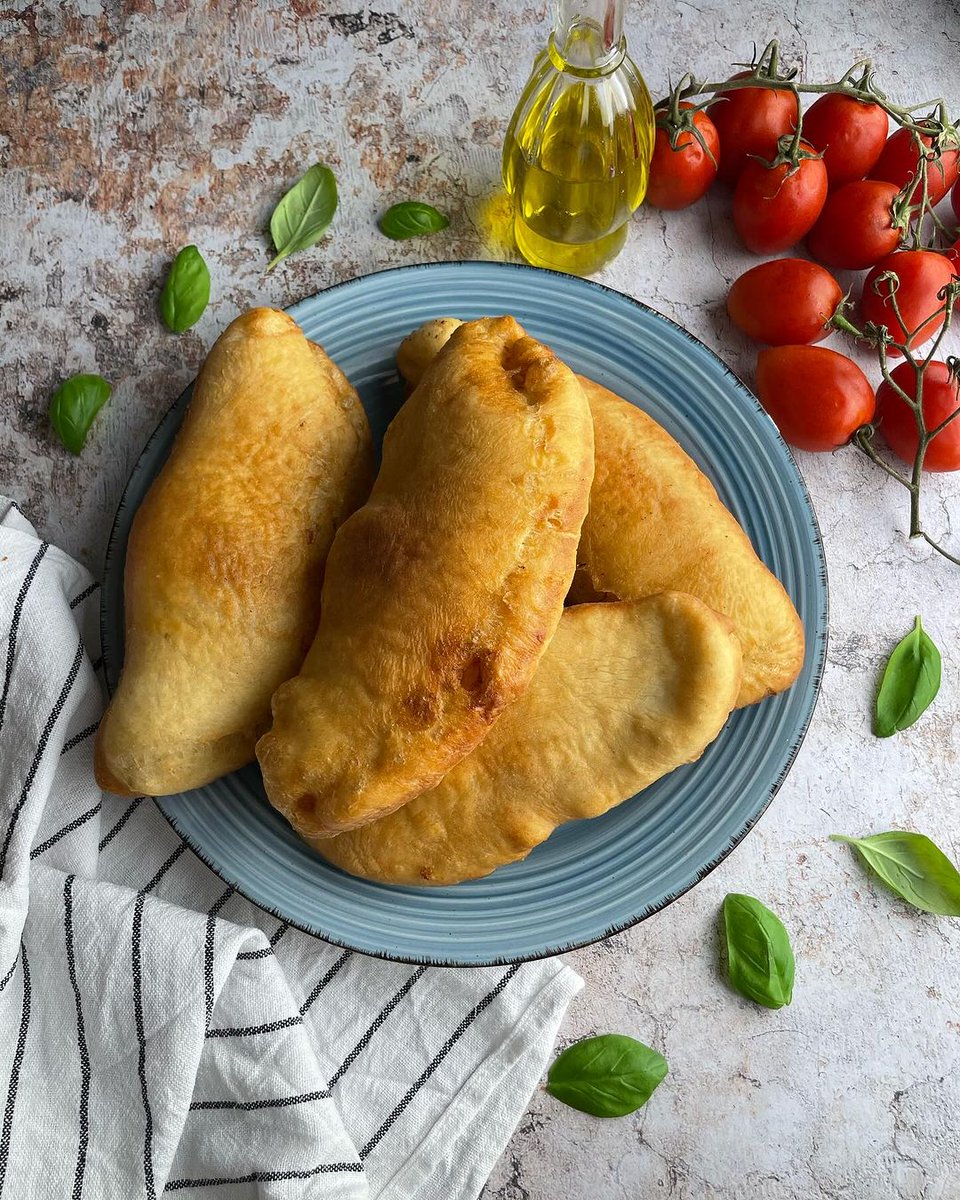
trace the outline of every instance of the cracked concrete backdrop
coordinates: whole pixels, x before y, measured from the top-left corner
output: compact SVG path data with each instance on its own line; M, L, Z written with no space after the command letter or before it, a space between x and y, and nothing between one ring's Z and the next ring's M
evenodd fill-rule
M306 0L105 0L0 1L0 395L0 483L46 533L97 571L122 485L159 417L193 375L220 328L252 303L287 305L335 281L390 265L436 258L498 257L495 186L504 126L548 23L546 3L419 0L384 11ZM931 833L954 859L960 858L960 798L957 785L960 569L904 540L905 495L868 463L848 451L800 458L823 528L831 580L831 650L816 719L788 782L754 834L698 888L640 927L569 957L588 982L564 1025L564 1040L607 1029L631 1033L666 1053L671 1074L635 1117L601 1123L537 1094L488 1185L485 1200L754 1200L958 1200L960 1196L960 922L918 915L885 893L828 834L908 827ZM960 12L951 0L749 0L743 3L631 0L626 25L632 49L657 95L687 67L717 79L775 34L811 78L835 77L858 57L873 56L886 91L904 103L943 93L957 108ZM753 262L731 232L728 195L676 214L640 211L623 255L600 277L683 323L750 381L755 352L727 321L722 302L730 281ZM779 912L793 935L798 964L794 1005L774 1014L739 1000L716 977L715 932L719 902L730 889L754 893ZM933 710L910 732L882 742L870 736L869 711L879 663L919 611L944 653L944 686ZM317 159L331 164L340 182L341 208L325 243L268 274L267 216L285 186ZM193 240L212 266L214 300L196 328L181 337L166 334L155 315L159 282L173 252ZM45 415L52 386L76 370L99 370L116 385L81 458L71 457L50 435ZM399 198L423 198L450 214L450 229L428 242L390 243L375 231L376 214ZM927 503L932 531L960 539L960 478L932 480Z

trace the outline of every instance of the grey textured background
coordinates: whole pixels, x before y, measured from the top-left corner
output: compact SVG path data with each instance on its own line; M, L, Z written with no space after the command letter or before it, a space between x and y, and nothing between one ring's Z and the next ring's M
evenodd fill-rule
M434 258L503 257L496 186L502 132L548 22L547 5L417 0L389 12L302 0L228 4L141 0L8 3L0 12L0 397L0 489L12 493L44 532L99 572L110 523L124 481L160 415L193 375L215 336L239 310L254 303L287 305L333 282L382 267ZM666 1053L671 1073L647 1107L631 1118L600 1123L538 1093L485 1192L486 1200L762 1198L766 1200L954 1200L959 1196L960 924L913 913L875 885L827 834L907 827L927 832L958 857L958 568L903 540L905 495L853 451L800 459L822 524L832 585L831 650L819 709L794 771L757 831L694 891L639 928L569 957L588 982L564 1026L566 1040L607 1029L632 1033ZM660 5L632 0L626 22L631 48L656 95L687 66L717 79L775 34L812 79L839 75L856 57L872 56L890 95L911 102L942 92L957 107L960 13L942 0L832 4L819 0ZM735 242L725 193L681 214L637 213L625 252L600 278L666 312L712 346L749 382L755 352L727 321L722 304L729 282L754 261ZM779 912L792 933L799 963L795 1002L777 1014L758 1009L729 993L716 972L717 908L728 890L753 892ZM879 663L919 611L944 652L944 687L934 709L909 733L881 743L869 733L869 710ZM316 159L334 166L342 203L329 239L268 275L265 224L284 187ZM158 286L171 255L189 240L198 242L214 272L214 301L196 328L180 338L165 333L155 314ZM81 458L72 458L51 437L45 416L51 387L78 369L99 370L117 386ZM374 229L377 213L398 198L431 200L451 215L451 229L430 241L391 244ZM948 475L930 482L927 506L934 533L960 529L960 483Z

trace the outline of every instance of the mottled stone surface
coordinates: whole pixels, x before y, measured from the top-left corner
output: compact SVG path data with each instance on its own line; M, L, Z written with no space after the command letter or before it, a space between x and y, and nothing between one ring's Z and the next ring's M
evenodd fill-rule
M124 481L158 418L193 375L213 337L238 311L253 303L288 304L333 282L396 263L503 255L489 229L504 123L546 28L547 5L417 0L391 12L304 0L221 3L138 0L8 3L0 11L0 393L0 489L12 493L45 533L99 571L110 523ZM960 857L958 568L902 538L907 509L900 489L852 451L800 459L823 527L831 581L831 646L823 693L808 740L776 803L747 842L696 889L643 926L569 957L588 982L563 1031L567 1040L605 1029L630 1032L666 1053L671 1073L648 1106L633 1118L599 1123L538 1094L489 1183L485 1200L706 1200L748 1197L769 1200L956 1200L960 1195L960 922L917 915L882 891L827 834L904 826L932 833L954 858ZM836 76L857 57L873 56L889 94L910 102L943 92L957 107L960 13L952 0L828 4L825 0L660 5L632 2L627 23L631 46L657 94L687 66L717 78L776 33L811 78ZM736 245L725 194L682 214L640 211L625 251L601 278L681 321L750 381L755 351L729 325L722 302L729 282L753 261ZM799 963L795 1002L777 1014L757 1009L727 991L716 971L717 908L728 889L755 893L777 909L792 932ZM868 715L879 663L919 610L944 652L945 684L934 709L912 732L881 743L871 736ZM343 200L330 238L268 275L267 216L284 187L315 159L334 166ZM154 314L158 287L171 254L190 240L199 243L213 270L215 299L196 328L179 338L165 332ZM117 387L79 460L51 438L45 416L50 389L78 369L102 371ZM376 233L375 217L390 202L416 196L450 212L450 230L428 242L391 243ZM960 481L946 476L930 483L927 505L932 531L960 539Z

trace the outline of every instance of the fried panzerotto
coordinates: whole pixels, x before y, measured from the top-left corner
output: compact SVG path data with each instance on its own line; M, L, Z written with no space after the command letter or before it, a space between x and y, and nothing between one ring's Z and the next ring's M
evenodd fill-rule
M593 471L592 421L582 388L571 371L509 317L474 321L460 328L434 360L386 433L379 475L368 502L338 531L328 560L317 635L299 676L280 687L273 701L274 724L256 748L269 798L303 836L325 838L381 817L429 788L480 742L501 712L524 692L556 627L572 574Z
M743 649L743 676L737 707L742 707L784 690L794 682L804 662L803 625L782 585L758 558L746 534L718 497L713 485L671 436L640 409L589 380L582 380L593 413L598 451L590 512L582 531L577 570L570 598L574 601L633 598L671 589L689 592L731 619Z
M758 558L746 534L720 500L712 484L675 440L646 413L594 382L580 378L591 407L595 430L596 466L588 516L583 526L576 574L570 597L571 602L637 598L672 589L691 593L732 620L743 647L744 667L738 707L748 705L788 688L802 669L804 654L803 626L782 585ZM418 375L457 325L452 317L427 322L402 342L397 361L409 384L416 385Z
M294 321L280 311L259 307L240 316L223 332L207 357L170 457L149 489L132 525L125 567L125 659L119 686L97 732L96 771L101 788L121 794L168 794L197 787L254 759L256 740L270 724L270 698L278 685L297 672L317 626L324 563L337 526L367 497L373 474L371 434L356 392L320 347L309 342Z
M401 343L396 356L398 368L402 376L412 388L420 381L426 369L462 322L455 318L439 318L427 322L412 333Z
M683 763L695 760L718 734L735 702L740 685L741 651L730 622L688 594L666 593L642 600L567 607L528 691L502 715L485 740L435 787L372 825L311 843L326 859L352 874L391 884L444 885L484 876L497 867L522 858L564 822L602 814Z

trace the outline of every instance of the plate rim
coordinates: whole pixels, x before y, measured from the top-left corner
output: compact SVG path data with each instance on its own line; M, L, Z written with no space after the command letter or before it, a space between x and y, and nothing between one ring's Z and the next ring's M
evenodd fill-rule
M626 920L612 925L596 935L559 944L515 958L493 957L469 961L447 956L402 954L353 945L329 933L294 919L252 895L224 873L177 823L162 802L166 797L149 797L175 833L212 872L251 904L299 931L342 949L387 961L420 966L479 968L543 960L600 943L650 919L697 886L738 848L767 812L790 772L809 731L820 698L829 642L830 589L827 563L820 526L806 482L792 452L754 393L718 353L672 318L632 296L595 280L522 263L477 259L462 259L402 264L373 271L333 283L282 309L299 323L297 310L317 298L375 277L440 268L480 267L556 278L602 291L669 325L718 364L737 392L765 419L793 469L808 522L822 587L822 607L815 615L810 705L777 778L769 784L762 805L729 839L729 844L708 863L698 869L691 882ZM103 580L107 579L111 562L117 551L121 516L128 506L128 493L145 455L196 383L196 375L166 409L141 449L123 488L111 526L104 557ZM113 637L108 633L107 610L108 589L101 588L99 619L103 673L109 703L113 693L111 677L119 674L120 665L113 660Z

